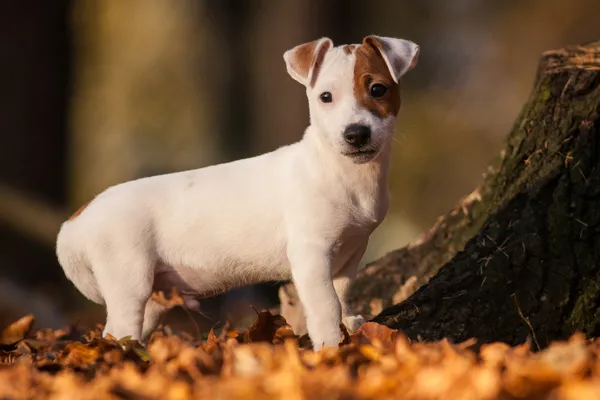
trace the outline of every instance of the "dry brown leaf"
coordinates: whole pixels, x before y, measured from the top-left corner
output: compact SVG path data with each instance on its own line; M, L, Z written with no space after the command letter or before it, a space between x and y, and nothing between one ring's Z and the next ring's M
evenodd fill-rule
M0 332L0 344L5 345L13 344L25 338L30 331L33 324L35 320L32 314L25 316L11 324Z
M202 345L203 349L209 353L210 354L220 347L221 340L216 336L213 329L212 328L209 332L206 342Z
M91 347L79 342L74 342L66 345L66 346L58 362L66 366L79 367L84 367L94 363L99 359L100 355L99 349L95 347Z
M492 343L483 345L480 350L480 356L484 362L493 367L499 367L505 363L507 355L510 351L510 346L504 343Z
M275 332L272 341L273 344L280 344L284 343L287 339L293 339L297 338L293 331L291 326L286 324L287 325L280 326Z
M168 295L163 292L164 291L159 290L152 293L151 299L161 305L170 309L175 307L184 305L184 300L182 296L178 290L174 286Z
M393 345L398 335L398 332L378 323L372 322L367 322L351 335L351 339L359 343L372 343L378 346L388 347Z
M556 390L556 400L573 400L596 399L600 399L600 380L596 378L586 381L578 380L565 382L563 385Z
M431 343L412 343L402 334L377 324L367 323L351 337L345 332L347 344L317 352L302 349L302 339L293 334L283 318L268 312L258 313L257 321L243 334L226 326L218 337L212 330L200 346L192 335L172 334L166 328L153 334L147 351L134 342L101 337L102 326L81 335L70 329L59 331L44 330L29 338L1 348L0 364L0 398L100 399L127 398L152 399L308 399L335 398L360 399L474 399L600 399L600 341L588 341L576 334L567 341L551 343L544 351L532 352L529 344L513 347L498 343L483 345L478 353L472 349L473 341L455 344L447 340Z
M286 321L282 316L272 314L269 310L258 313L257 319L249 329L244 332L244 342L248 343L259 342L263 341L272 343L278 330L283 327L289 326Z

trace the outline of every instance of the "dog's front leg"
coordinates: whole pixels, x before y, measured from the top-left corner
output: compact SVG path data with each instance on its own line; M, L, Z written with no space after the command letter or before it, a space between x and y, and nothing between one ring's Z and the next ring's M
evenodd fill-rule
M352 333L358 329L365 321L361 315L354 315L347 301L348 291L357 274L359 264L366 249L368 243L364 243L358 247L344 266L335 276L333 280L334 287L341 304L342 314L342 321L350 333Z
M341 305L333 284L331 266L333 266L329 249L314 245L290 245L288 249L288 258L290 262L293 280L296 286L299 298L303 306L306 318L308 332L315 350L328 346L337 346L342 338L340 327L341 319Z

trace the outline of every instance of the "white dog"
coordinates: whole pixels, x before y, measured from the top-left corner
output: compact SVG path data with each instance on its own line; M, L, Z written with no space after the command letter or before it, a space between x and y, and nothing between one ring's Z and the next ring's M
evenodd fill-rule
M352 332L364 322L363 317L353 315L345 300L347 290L356 273L370 235L386 215L389 203L388 181L391 144L400 103L399 78L416 64L420 47L410 41L368 35L361 44L334 47L330 39L324 38L295 47L284 54L288 74L306 87L310 111L310 124L301 141L260 156L200 169L140 179L111 187L81 208L62 226L57 238L57 255L65 274L87 298L108 308L105 334L142 340L154 329L165 309L151 298L153 291L178 289L190 309L198 308L197 296L208 296L237 286L271 280L294 280L306 316L307 328L315 348L338 345L341 339L340 321Z

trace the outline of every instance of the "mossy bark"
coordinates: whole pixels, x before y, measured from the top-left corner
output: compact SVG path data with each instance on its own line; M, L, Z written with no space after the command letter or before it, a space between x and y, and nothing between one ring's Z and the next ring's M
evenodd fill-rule
M489 214L491 198L491 187L496 171L491 167L484 184L469 195L453 210L439 218L431 229L406 247L396 250L369 264L359 272L350 292L349 301L354 311L366 316L373 316L383 309L404 300L430 279L446 263L459 251L463 249L465 244L479 229Z
M475 336L483 342L502 341L513 344L520 343L531 337L537 346L544 347L551 340L562 338L581 330L591 337L600 334L600 42L544 53L539 67L535 87L508 137L497 167L493 169L464 212L459 209L443 218L450 225L434 228L432 237L425 237L421 242L400 251L413 257L409 267L416 268L423 283L434 274L429 282L404 301L388 308L375 317L375 321L401 330L413 339L436 340L445 337L458 342ZM370 272L374 282L381 281L381 271L398 274L404 269L403 259L390 256L386 267ZM368 304L369 276L367 268L355 288L356 298Z

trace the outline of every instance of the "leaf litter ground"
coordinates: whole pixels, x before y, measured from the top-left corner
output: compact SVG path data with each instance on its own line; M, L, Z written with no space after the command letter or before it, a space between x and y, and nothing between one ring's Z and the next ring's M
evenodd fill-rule
M308 337L296 337L283 318L264 310L250 328L242 332L227 327L217 334L211 331L206 339L200 340L184 332L175 334L166 326L153 333L146 348L129 339L101 338L101 325L91 330L82 330L75 326L53 331L48 328L32 332L33 316L24 317L5 328L0 334L0 399L260 399L459 399L600 399L600 340L587 340L581 335L574 335L566 342L555 342L542 352L533 352L528 343L515 347L499 343L477 346L474 340L458 344L442 341L434 343L411 342L400 333L370 322L352 335L346 333L341 347L313 353Z

